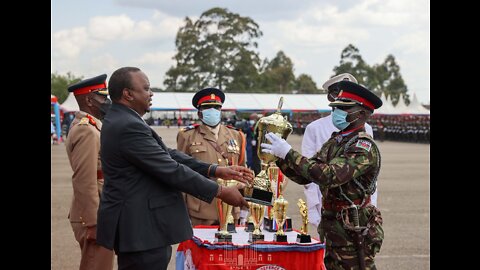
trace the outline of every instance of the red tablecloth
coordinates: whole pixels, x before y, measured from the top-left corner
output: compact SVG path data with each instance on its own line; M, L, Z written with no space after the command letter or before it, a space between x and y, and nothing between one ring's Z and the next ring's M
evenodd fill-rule
M308 243L300 244L296 243L296 237L298 232L294 231L290 232L286 232L288 239L288 243L279 243L273 242L273 233L266 231L261 231L265 236L266 241L253 244L248 243L248 233L244 231L244 227L236 227L237 233L233 233L233 243L214 243L214 235L217 231L217 227L205 226L198 226L194 228L194 237L190 240L180 243L177 249L176 260L176 270L189 269L195 269L200 270L209 269L219 270L229 269L248 270L259 269L263 270L284 269L292 270L293 269L325 269L323 262L324 252L325 245L317 240L312 238L312 243Z

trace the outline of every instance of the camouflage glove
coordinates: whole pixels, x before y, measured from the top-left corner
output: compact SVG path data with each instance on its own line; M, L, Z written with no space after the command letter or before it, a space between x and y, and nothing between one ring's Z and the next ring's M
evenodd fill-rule
M286 155L292 147L283 139L279 137L275 134L271 132L270 132L265 135L266 140L267 138L271 143L272 144L263 143L261 144L262 150L262 152L274 155L282 159L284 159Z

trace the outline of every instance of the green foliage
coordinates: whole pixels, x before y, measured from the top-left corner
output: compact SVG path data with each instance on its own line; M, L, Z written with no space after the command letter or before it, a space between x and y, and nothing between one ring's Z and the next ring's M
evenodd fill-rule
M300 74L298 78L295 81L294 86L295 84L294 89L300 94L316 94L320 93L318 89L317 88L316 84L313 80L310 75L304 74Z
M166 73L164 84L166 88L157 91L194 92L206 87L217 87L227 92L286 93L320 93L326 90L319 90L310 75L302 74L295 78L293 62L283 51L279 51L271 61L264 59L262 63L256 50L258 46L256 40L263 35L257 23L248 17L243 17L226 9L216 7L202 13L198 20L193 21L186 16L183 26L178 30L175 41L176 53L174 57L175 63ZM400 73L400 68L392 55L388 55L383 63L370 66L364 61L358 49L350 43L341 53L340 64L333 68L334 75L347 72L356 77L359 83L364 85L378 95L382 93L391 97L395 105L399 98L402 93L407 105L409 103L406 86Z
M253 50L258 46L254 40L262 35L257 23L248 17L243 17L238 14L229 12L227 9L213 8L202 14L196 22L187 17L184 26L179 29L176 39L177 54L173 57L177 64L167 71L164 83L168 91L194 91L209 86L218 87L226 91L237 89L253 90L250 88L255 84L242 82L238 77L247 75L248 78L255 78L257 74L258 53Z
M333 68L334 74L338 74L347 72L355 76L359 83L365 86L379 96L382 92L385 96L390 96L393 104L397 104L401 94L403 95L405 103L408 105L410 101L407 92L408 90L400 73L400 68L393 55L388 55L383 63L370 66L363 60L357 48L350 43L341 53L340 65Z
M265 92L282 93L291 93L294 86L295 78L293 71L293 63L289 57L285 55L284 51L279 51L274 58L270 62L266 59L263 65L261 77L261 87Z
M69 73L68 71L66 75L60 75L56 73L52 73L51 76L51 94L57 96L59 104L63 103L68 96L69 93L67 89L69 85L73 84L82 80L84 78L82 77L77 77L70 72Z

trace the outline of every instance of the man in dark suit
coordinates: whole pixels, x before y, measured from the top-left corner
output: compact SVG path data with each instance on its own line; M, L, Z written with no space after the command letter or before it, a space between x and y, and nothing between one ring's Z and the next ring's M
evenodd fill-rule
M148 78L140 69L133 67L123 67L113 73L109 81L109 93L113 103L103 122L101 134L101 158L105 181L100 203L97 222L97 243L109 249L114 249L118 258L119 270L166 269L171 255L171 245L191 238L193 233L185 204L182 198L182 192L190 194L206 202L210 202L216 197L234 206L249 206L236 187L223 187L206 177L217 177L225 179L233 179L246 183L253 183L253 173L245 167L238 166L224 167L199 161L177 150L167 148L160 137L141 118L149 109L153 95Z

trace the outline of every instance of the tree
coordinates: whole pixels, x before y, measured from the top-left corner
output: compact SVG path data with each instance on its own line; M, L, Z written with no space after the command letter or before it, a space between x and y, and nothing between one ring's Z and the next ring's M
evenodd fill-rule
M392 101L392 104L396 105L398 102L401 94L403 94L404 100L407 105L411 102L409 100L409 96L407 93L408 90L400 73L400 68L396 62L394 56L390 54L386 58L382 66L384 80L381 81L382 85L384 88L384 93L389 96Z
M69 85L76 83L82 80L83 77L77 77L70 72L66 72L68 73L64 76L65 75L60 75L56 73L51 73L51 94L56 96L58 100L59 103L63 103L68 96L69 93L67 89Z
M270 62L266 59L264 62L264 66L262 74L262 87L266 92L287 93L291 93L294 83L295 78L294 73L293 64L291 60L283 51L279 51L274 58Z
M259 77L258 68L260 60L257 55L253 55L242 49L239 53L235 59L236 60L232 74L233 79L225 88L230 92L256 92L259 87ZM249 57L255 57L252 59Z
M366 63L361 56L357 48L350 43L341 53L340 65L334 67L333 71L337 74L344 73L349 73L353 75L357 80L359 84L365 85L369 84L368 80L371 73L371 69Z
M295 84L294 89L298 91L297 93L302 94L315 94L319 93L316 84L313 80L311 76L306 74L300 74L298 78L295 81L294 86Z
M393 55L388 55L383 64L376 64L371 67L363 60L357 48L350 43L342 52L339 66L335 66L333 70L335 74L338 74L347 72L353 75L357 79L359 84L361 84L379 96L383 93L391 98L393 104L396 105L401 94L403 94L405 102L408 105L410 101L407 92L407 88L400 73L400 68L396 62Z
M197 21L193 22L187 16L184 26L179 29L175 41L177 52L174 58L176 64L167 71L164 83L168 91L194 91L209 86L215 86L226 91L235 90L229 87L240 87L244 89L249 89L249 84L241 83L239 78L235 79L235 75L247 75L254 78L258 68L258 53L253 50L259 46L254 40L262 35L257 23L248 17L242 17L238 14L229 12L227 9L213 8L203 13Z

